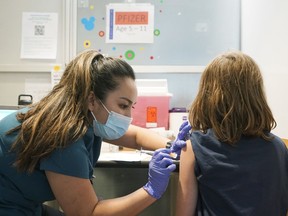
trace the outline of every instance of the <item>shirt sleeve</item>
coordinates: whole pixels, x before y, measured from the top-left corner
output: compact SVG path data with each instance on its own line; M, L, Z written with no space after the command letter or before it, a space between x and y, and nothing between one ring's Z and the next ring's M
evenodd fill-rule
M91 162L89 159L89 155L86 147L82 139L79 140L64 148L58 149L53 151L50 156L46 158L41 160L40 165L40 170L45 170L54 172L66 175L71 176L82 178L89 179L89 172L92 167Z

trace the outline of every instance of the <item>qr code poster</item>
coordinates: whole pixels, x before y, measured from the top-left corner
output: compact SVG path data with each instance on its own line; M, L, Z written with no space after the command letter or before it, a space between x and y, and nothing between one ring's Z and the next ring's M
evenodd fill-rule
M57 53L58 26L58 13L32 13L24 12L22 15L22 33L21 54L21 58L26 59L56 59Z

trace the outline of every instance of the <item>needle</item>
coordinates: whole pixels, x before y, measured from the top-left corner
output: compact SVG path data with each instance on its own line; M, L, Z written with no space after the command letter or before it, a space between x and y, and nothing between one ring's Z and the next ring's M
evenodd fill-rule
M141 148L140 153L140 154L144 153L148 155L153 156L153 155L155 151L147 150L142 150ZM177 156L177 154L175 153L170 153L171 158L175 160L176 160Z

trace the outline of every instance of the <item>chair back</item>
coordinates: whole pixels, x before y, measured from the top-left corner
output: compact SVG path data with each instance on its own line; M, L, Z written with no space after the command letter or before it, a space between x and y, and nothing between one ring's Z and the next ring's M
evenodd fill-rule
M282 138L282 139L286 145L287 149L288 147L288 139L284 138Z

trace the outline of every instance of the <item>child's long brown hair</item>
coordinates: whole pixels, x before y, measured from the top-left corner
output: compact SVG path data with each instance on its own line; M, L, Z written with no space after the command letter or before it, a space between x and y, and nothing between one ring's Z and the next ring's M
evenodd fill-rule
M259 68L252 58L238 51L224 54L217 57L207 66L202 75L198 93L192 104L189 115L189 120L191 125L194 130L201 130L205 132L210 128L212 128L217 138L221 141L230 144L236 143L242 135L249 136L254 136L261 137L268 140L267 132L276 127L276 123L274 119L271 111L267 103L264 91L262 75Z

